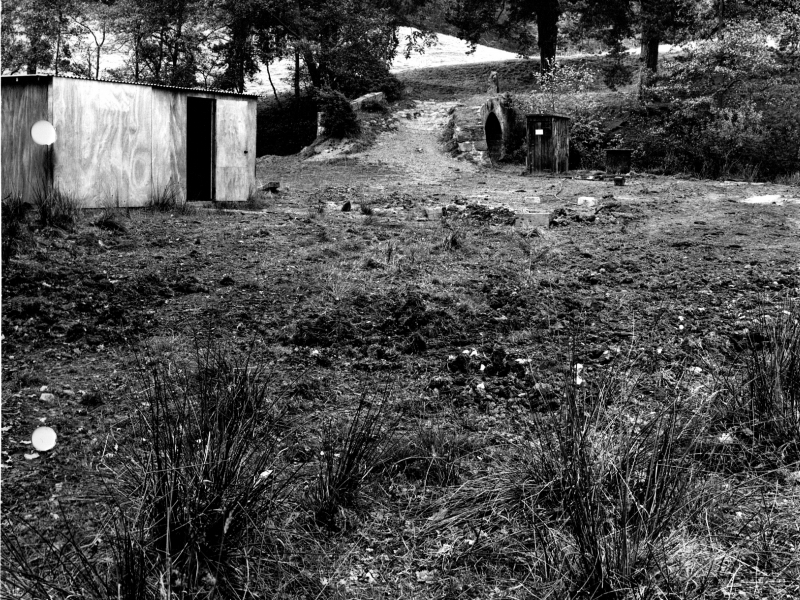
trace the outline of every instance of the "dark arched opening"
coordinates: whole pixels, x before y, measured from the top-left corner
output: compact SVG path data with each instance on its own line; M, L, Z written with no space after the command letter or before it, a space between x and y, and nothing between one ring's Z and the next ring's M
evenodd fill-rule
M485 138L489 155L493 160L497 160L501 157L502 151L503 132L499 120L495 114L492 112L487 115L484 127L485 131Z

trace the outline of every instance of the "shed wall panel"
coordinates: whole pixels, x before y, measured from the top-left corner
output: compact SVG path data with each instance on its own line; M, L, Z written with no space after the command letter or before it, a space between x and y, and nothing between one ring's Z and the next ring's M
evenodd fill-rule
M32 125L39 120L50 120L48 109L49 82L42 81L34 83L2 83L2 143L0 149L2 156L2 195L14 192L21 193L25 201L32 201L37 190L46 188L50 183L52 173L49 168L48 148L36 144L31 137L30 132Z
M187 132L186 127L187 115L186 94L156 88L152 89L152 183L155 194L168 189L178 192L182 201L186 196L186 146Z
M101 207L108 202L123 206L144 206L149 199L152 179L152 89L148 87L104 82L54 78L53 83L53 123L59 135L54 151L54 184L81 199L86 207Z
M251 189L255 187L255 156L256 152L255 137L256 131L255 114L255 100L218 98L216 105L216 201L241 201L246 200Z

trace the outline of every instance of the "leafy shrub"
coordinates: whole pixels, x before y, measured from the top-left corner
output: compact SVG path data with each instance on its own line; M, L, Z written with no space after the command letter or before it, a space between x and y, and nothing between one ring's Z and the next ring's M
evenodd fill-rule
M38 191L34 199L34 205L38 213L37 223L40 228L52 227L69 231L73 231L80 215L81 205L79 200L73 196L56 188Z
M576 168L591 169L603 167L605 160L604 151L609 145L605 134L602 130L600 120L590 115L581 115L572 119L570 126L570 168Z
M359 123L350 103L341 92L330 90L320 90L317 96L322 113L321 125L324 127L326 135L338 138L359 134L360 129Z
M30 233L27 222L27 214L32 206L24 201L21 194L12 193L6 195L2 200L1 214L2 226L2 261L5 265L29 241Z

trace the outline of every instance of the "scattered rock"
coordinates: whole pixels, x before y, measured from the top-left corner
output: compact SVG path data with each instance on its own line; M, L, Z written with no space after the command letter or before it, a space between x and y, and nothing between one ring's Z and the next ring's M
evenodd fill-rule
M55 401L56 400L56 396L54 394L50 393L42 393L40 397L41 401L50 403Z

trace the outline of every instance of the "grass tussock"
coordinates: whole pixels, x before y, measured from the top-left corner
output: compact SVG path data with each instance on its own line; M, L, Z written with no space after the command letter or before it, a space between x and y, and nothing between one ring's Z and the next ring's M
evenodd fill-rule
M574 382L577 372L574 364L562 388L560 409L550 414L532 415L527 441L514 445L506 468L467 482L442 501L440 511L431 526L438 528L454 527L478 532L468 554L476 554L483 560L511 563L513 569L524 569L529 576L558 595L591 598L621 598L644 591L655 597L679 586L663 583L675 579L667 566L675 534L702 508L693 463L693 423L683 419L677 405L639 415L607 410L623 388L613 377L591 390ZM494 532L505 531L503 548L493 545Z
M58 537L46 534L23 522L4 532L4 578L15 592L38 598L162 598L251 597L246 590L266 586L262 568L280 536L272 525L285 500L287 491L296 471L281 460L282 440L289 427L264 367L254 363L251 351L229 351L211 339L206 347L196 346L191 366L148 360L141 390L141 408L135 418L135 441L120 447L118 461L105 463L115 481L113 490L107 488L102 500L109 508L104 532L78 533L68 517L62 519Z
M306 505L312 514L315 524L329 531L336 532L349 528L354 522L354 513L359 507L361 490L366 479L381 462L381 456L386 445L384 437L386 433L385 401L370 399L366 394L362 394L360 401L348 424L343 428L330 420L323 428L321 449L319 455L319 471L314 485L310 486L306 499Z
M154 213L191 214L194 209L190 203L183 200L180 188L174 185L168 185L160 189L155 189L151 192L145 205L145 210Z
M81 200L70 194L58 188L39 190L34 198L34 206L37 212L37 224L39 228L55 228L67 231L73 231L78 223L81 212Z

